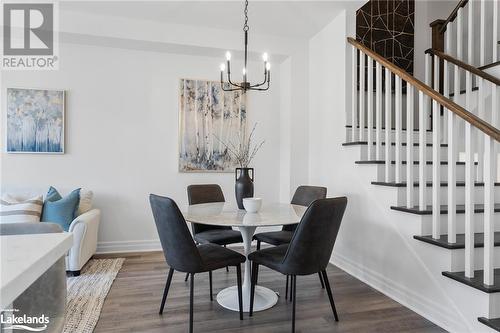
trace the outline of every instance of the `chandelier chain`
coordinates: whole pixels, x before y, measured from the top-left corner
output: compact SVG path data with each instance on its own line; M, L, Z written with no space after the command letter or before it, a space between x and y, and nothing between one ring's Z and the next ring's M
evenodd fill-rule
M245 7L244 11L245 19L243 30L244 32L245 30L245 32L249 30L248 21L248 0L245 0Z

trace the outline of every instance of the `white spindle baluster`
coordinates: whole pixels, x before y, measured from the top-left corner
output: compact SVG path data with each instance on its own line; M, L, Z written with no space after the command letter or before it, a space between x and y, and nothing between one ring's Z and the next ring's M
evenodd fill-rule
M414 208L414 185L413 178L414 180L413 171L414 166L413 159L413 144L414 114L414 108L413 87L407 81L407 92L406 96L407 102L407 110L406 114L407 120L407 127L406 152L407 152L406 157L407 161L406 170L406 179L407 191L406 195L407 201L407 208Z
M396 132L395 147L395 183L402 183L402 158L401 154L402 140L402 79L397 75L395 75L396 92L395 101L395 128Z
M440 169L441 165L440 156L440 150L441 138L440 134L441 130L440 119L440 113L441 106L433 99L432 104L433 133L432 134L433 139L432 152L432 235L434 239L439 239L441 234L440 227L440 215L441 211L440 202ZM439 91L439 57L434 56L434 90Z
M368 156L368 160L373 160L373 141L374 143L373 136L373 98L373 59L368 55L368 84L367 91L368 101L367 99L368 106L367 117L368 145L368 150L367 148Z
M467 31L468 29L467 42L468 57L467 61L470 65L474 66L474 3L471 1L468 6L465 7L468 8L468 24Z
M442 118L441 116L442 123L441 121L442 132L441 130L442 138L441 136L442 143L446 143L448 138L447 134L448 128L448 114L443 108ZM447 29L444 34L444 53L451 54L450 50L451 34L451 23L447 25ZM445 90L446 84L448 80L444 79L449 77L448 68L446 65L443 65L443 90ZM444 91L441 93L445 96L449 96L449 92Z
M484 159L485 166L484 179L484 251L484 284L489 285L494 285L494 184L496 176L496 165L495 142L493 138L483 133L485 150ZM493 93L497 88L494 83L492 87L492 110L496 110L497 106L496 93Z
M476 180L479 181L483 180L484 169L482 164L484 156L484 145L485 141L482 138L482 133L479 131L475 131L476 133L477 159L479 163L476 169ZM478 88L478 93L477 91L478 99L477 107L478 109L478 115L481 119L485 119L486 114L485 105L486 90L486 85L483 78L477 76L476 81Z
M456 165L454 149L456 144L456 132L455 125L456 121L455 114L449 110L445 109L445 114L447 114L447 134L448 152L447 156L448 166L448 175L447 179L448 183L447 192L447 202L449 207L456 207ZM453 209L448 211L447 231L449 243L456 243L456 210ZM451 71L450 73L448 61L444 61L444 96L449 98L450 91ZM447 52L452 53L452 48L451 44L452 42L453 24L448 25L448 32L446 40L446 48ZM455 77L454 84L458 87L457 77ZM457 71L454 75L458 76Z
M426 208L426 167L426 133L427 111L427 105L426 100L428 99L424 96L423 92L419 91L419 101L418 105L419 115L419 210L424 211Z
M457 12L457 34L456 32L457 40L457 59L462 60L463 60L463 8L459 8ZM454 98L457 102L460 98L460 83L461 73L457 65L455 68L455 74L456 76L458 72L458 86L455 86L454 97ZM455 82L457 82L457 79L455 79Z
M456 207L456 193L457 189L456 184L456 158L457 136L458 129L456 123L456 115L452 112L448 110L448 161L448 207ZM456 209L448 209L448 243L456 243ZM454 84L455 86L454 93L459 95L459 77L458 66L455 66L455 73Z
M392 74L388 68L385 68L385 181L390 183L393 179L392 166L391 162L392 160L391 148L392 142L391 130L392 126Z
M494 0L493 3L493 19L492 30L493 28L492 39L493 44L492 51L493 51L492 56L492 63L498 61L498 9L498 5L499 1L498 0Z
M474 184L474 164L473 141L474 129L468 121L465 124L465 201L465 276L470 278L474 276L474 228L473 224L474 208L473 194ZM466 70L466 109L470 110L472 105L471 101L472 85L472 76L470 72Z
M366 137L366 133L364 128L365 126L366 107L365 100L365 62L366 56L360 49L360 74L359 97L359 141L365 141Z
M480 51L480 62L479 66L483 66L485 63L485 56L486 40L485 31L486 27L485 16L485 0L481 0L480 3ZM470 7L474 4L470 3L469 5Z
M376 136L375 140L376 148L376 160L382 160L381 153L382 146L381 141L382 116L382 68L380 63L376 62L376 121Z
M352 49L352 95L351 106L352 110L351 115L351 126L352 124L351 133L351 140L352 142L356 141L358 136L357 129L358 122L357 119L357 107L356 103L357 99L357 90L358 92L357 85L358 85L357 78L357 48L353 46Z
M426 194L427 181L426 178L426 168L427 130L427 124L430 112L429 111L429 97L420 92L419 95L419 210L424 211L427 205ZM425 83L430 86L431 78L431 57L429 54L425 54Z

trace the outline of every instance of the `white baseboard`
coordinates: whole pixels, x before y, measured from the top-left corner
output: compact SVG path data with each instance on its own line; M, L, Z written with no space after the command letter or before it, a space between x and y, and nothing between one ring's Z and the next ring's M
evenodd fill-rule
M161 245L159 240L145 240L141 241L121 241L103 242L99 242L97 246L97 254L112 253L140 252L158 251L162 251Z
M444 329L450 332L457 332L457 319L450 310L431 300L425 298L415 292L379 273L362 266L339 254L334 253L329 263L331 263L363 282L399 303L415 312ZM407 302L410 298L411 302Z

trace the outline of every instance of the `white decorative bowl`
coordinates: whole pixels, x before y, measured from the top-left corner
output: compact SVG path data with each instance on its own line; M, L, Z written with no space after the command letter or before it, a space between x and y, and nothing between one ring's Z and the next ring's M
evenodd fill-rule
M260 209L262 205L262 199L260 198L243 198L243 205L245 209L248 213L257 213Z

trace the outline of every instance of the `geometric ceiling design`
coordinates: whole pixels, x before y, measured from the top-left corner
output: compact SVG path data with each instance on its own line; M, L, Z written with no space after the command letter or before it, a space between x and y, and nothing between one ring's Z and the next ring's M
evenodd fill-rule
M356 11L356 39L366 46L408 72L413 75L414 39L414 26L415 0L371 0Z

